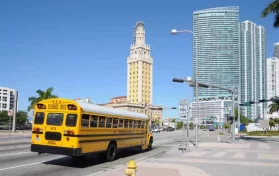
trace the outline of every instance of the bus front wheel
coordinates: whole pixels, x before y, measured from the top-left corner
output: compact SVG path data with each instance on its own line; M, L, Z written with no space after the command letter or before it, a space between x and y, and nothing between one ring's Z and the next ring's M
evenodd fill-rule
M116 156L116 148L117 150L116 145L115 143L110 143L110 144L107 150L107 161L111 161L115 160Z

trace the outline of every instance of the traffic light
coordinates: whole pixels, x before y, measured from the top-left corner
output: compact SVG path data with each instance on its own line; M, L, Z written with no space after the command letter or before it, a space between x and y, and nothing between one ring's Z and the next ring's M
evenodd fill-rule
M233 124L234 118L233 116L227 116L227 122L231 124Z

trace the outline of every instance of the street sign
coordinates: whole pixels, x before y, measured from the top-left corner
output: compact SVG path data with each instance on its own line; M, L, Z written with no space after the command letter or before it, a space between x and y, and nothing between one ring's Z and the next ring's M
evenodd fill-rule
M179 114L184 114L185 113L186 114L187 113L189 109L189 105L187 104L180 104L179 107Z
M188 115L189 107L189 103L186 99L182 99L181 101L180 99L179 105L179 109L178 107L179 113L179 118L182 120L187 119Z
M8 116L13 116L13 110L9 110L8 112Z

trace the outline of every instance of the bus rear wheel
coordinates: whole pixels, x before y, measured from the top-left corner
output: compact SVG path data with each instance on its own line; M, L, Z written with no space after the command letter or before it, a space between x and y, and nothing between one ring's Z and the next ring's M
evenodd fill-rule
M115 143L110 143L110 144L107 150L107 161L111 161L115 160L116 156L116 148L117 150L116 145Z

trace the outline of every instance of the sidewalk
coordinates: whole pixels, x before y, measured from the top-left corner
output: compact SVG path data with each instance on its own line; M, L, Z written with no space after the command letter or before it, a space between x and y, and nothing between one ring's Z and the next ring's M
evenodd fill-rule
M208 176L210 175L196 167L190 166L185 165L175 164L174 165L172 161L167 162L169 161L167 160L174 156L178 157L182 154L182 150L177 149L181 147L180 145L177 145L163 155L171 156L169 157L164 158L164 163L159 162L155 162L153 159L156 157L152 157L146 160L142 161L136 161L137 166L136 175L137 176ZM126 162L125 166L120 166L114 169L107 171L103 171L100 173L96 173L96 175L101 176L124 176L126 175L124 171L127 167L127 163ZM194 148L195 147L191 144L190 143L190 148Z
M138 165L136 173L136 176L209 176L208 174L201 170L195 167L183 165L168 164L158 163L139 162L137 165ZM126 167L124 166L119 168L118 168L105 173L100 175L101 176L123 176L127 175L124 172Z

